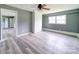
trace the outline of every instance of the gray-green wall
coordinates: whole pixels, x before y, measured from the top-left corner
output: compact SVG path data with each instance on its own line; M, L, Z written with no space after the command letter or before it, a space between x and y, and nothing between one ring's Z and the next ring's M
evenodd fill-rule
M51 29L64 31L73 32L79 33L79 9L75 9L75 10L64 11L55 13L47 14L43 15L43 24L42 22L43 28L46 28ZM56 24L48 24L48 17L51 16L57 16L58 15L67 15L67 24L66 25Z
M24 10L18 8L7 6L9 5L0 4L0 8L3 8L16 11L18 12L18 34L21 34L31 32L31 30L32 26L31 28L32 22L32 12ZM0 27L1 29L1 25Z

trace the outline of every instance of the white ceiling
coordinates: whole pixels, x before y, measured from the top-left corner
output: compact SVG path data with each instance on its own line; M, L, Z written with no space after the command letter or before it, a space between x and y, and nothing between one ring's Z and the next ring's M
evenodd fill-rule
M57 12L62 11L75 9L79 8L79 4L47 4L47 7L51 9L47 11L48 10L42 10L42 13L45 14ZM34 11L39 10L37 8L37 4L7 4L10 6L22 9L30 11Z

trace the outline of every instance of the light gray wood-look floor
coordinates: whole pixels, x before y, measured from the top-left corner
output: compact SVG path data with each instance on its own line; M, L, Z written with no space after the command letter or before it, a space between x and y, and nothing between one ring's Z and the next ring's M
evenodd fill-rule
M16 38L18 37L14 37L8 36L8 39L3 42L0 43L0 53L3 54L75 54L73 53L78 54L79 52L79 39L77 38L72 37L60 34L51 32L50 32L43 31L35 34L31 34L20 37Z

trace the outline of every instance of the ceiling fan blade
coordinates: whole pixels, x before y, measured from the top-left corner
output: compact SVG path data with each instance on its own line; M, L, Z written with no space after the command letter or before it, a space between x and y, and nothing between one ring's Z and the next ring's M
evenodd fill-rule
M50 10L49 8L48 8L43 8L41 9Z
M48 6L45 4L43 4L43 6Z

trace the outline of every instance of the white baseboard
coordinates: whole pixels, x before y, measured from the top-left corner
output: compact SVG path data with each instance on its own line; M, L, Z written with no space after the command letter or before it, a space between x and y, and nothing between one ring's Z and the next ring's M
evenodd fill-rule
M17 35L17 37L19 37L30 34L30 33L31 32L27 33Z
M8 39L2 39L4 40L0 40L0 43L5 41L6 40Z
M79 39L79 34L77 36Z
M77 36L79 39L79 33L76 33L64 31L55 30L51 29L43 28L43 30L48 31L57 32L70 35Z
M26 33L18 35L15 37L19 37L30 34L31 32L27 33ZM4 40L0 40L0 43L6 40L8 39L2 39Z

